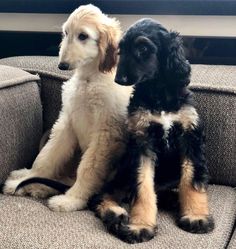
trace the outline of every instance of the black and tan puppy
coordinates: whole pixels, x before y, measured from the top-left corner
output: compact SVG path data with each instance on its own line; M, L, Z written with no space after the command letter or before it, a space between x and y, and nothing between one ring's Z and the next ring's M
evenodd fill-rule
M208 172L205 160L205 146L202 123L196 110L191 101L191 92L186 88L190 81L190 66L184 55L181 38L176 32L168 32L161 24L149 19L142 19L129 28L119 45L119 51L120 57L115 81L122 85L135 85L134 95L130 98L128 126L130 137L128 150L113 180L106 185L101 193L92 198L89 205L104 222L109 231L124 241L131 243L147 241L154 236L157 225L157 196L158 190L174 188L178 188L180 207L180 216L177 224L183 229L193 233L206 233L214 229L214 221L209 213L207 193ZM121 199L117 198L116 193L125 190L130 206L129 214L120 204Z

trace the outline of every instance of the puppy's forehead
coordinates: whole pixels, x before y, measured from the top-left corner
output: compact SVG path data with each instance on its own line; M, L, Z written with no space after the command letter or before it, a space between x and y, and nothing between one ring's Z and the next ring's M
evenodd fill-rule
M89 35L89 37L95 40L97 40L99 37L99 32L96 27L98 18L97 16L90 13L91 14L82 15L78 14L68 18L68 19L63 26L63 30L65 30L69 33L75 34L76 35L82 32L83 32Z
M149 18L144 18L146 19L142 19L132 25L126 32L122 40L123 40L123 44L133 42L140 36L153 37L151 36L156 37L158 33L159 32L161 31L168 32L159 22Z

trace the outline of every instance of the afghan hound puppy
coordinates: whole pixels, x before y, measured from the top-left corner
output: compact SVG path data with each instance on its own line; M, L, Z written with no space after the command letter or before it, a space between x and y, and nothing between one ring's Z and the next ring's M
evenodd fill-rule
M150 240L155 234L157 223L157 208L158 190L177 188L180 202L180 215L178 223L181 228L192 233L205 233L211 231L214 227L214 222L212 217L209 213L207 193L208 171L205 161L205 144L202 124L191 99L191 92L186 88L190 81L190 65L185 58L181 39L176 32L169 32L159 23L151 19L142 19L129 28L119 44L119 52L120 56L115 81L121 85L134 85L134 91L128 107L128 128L130 136L126 152L116 174L113 179L105 185L101 193L93 197L89 202L89 207L103 220L109 231L124 241L131 243L141 242ZM123 197L131 205L129 214L120 204ZM122 190L127 196L118 196Z
M127 118L127 107L132 89L115 84L113 70L116 64L116 51L121 32L119 22L105 15L96 7L92 5L81 6L73 12L63 26L63 38L60 49L59 58L59 69L64 70L76 69L73 77L62 86L62 108L58 119L54 125L50 135L50 139L42 149L33 164L32 169L24 169L13 171L7 180L3 190L5 194L28 195L36 197L44 197L55 194L52 189L38 184L28 185L15 192L17 186L24 180L35 177L59 180L68 184L73 184L65 194L55 196L49 199L49 207L55 211L72 211L82 209L86 207L88 199L103 186L104 181L112 170L113 161L115 163L125 150L126 136L125 122ZM69 182L64 179L69 175L67 163L77 149L82 153L75 179Z

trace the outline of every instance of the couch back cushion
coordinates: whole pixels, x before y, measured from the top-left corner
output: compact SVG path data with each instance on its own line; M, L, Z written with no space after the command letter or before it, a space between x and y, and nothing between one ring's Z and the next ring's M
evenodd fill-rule
M219 66L197 65L192 66L192 80L191 87L195 94L194 96L197 108L204 122L206 134L206 156L212 183L231 185L236 186L236 66Z
M236 186L236 66L220 66L198 65L192 65L192 79L190 87L193 91L197 108L203 120L205 126L207 142L206 145L206 153L207 161L211 177L211 183L230 185ZM59 112L61 104L61 88L62 82L68 79L72 74L72 72L62 72L57 69L58 57L42 57L17 57L0 60L0 64L14 65L22 68L32 73L37 73L40 75L42 84L41 89L41 94L43 106L44 126L44 130L49 129L55 121Z

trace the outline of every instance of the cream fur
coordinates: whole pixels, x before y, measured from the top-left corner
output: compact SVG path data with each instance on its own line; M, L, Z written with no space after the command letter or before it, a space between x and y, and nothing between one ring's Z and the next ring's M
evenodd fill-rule
M22 169L12 172L5 184L4 191L5 194L13 194L17 185L23 180L35 176L45 177L55 179L63 179L60 173L66 171L64 168L67 162L71 157L74 151L78 148L82 151L82 157L78 167L76 180L73 185L66 194L53 197L49 200L49 206L52 210L59 211L72 211L81 209L85 207L88 199L91 195L101 187L109 172L111 164L122 154L125 149L125 140L126 134L125 123L127 112L127 108L132 88L124 87L114 83L114 75L112 72L106 73L101 72L101 64L106 58L106 50L108 46L117 44L120 34L119 24L116 20L109 18L93 5L87 5L80 7L73 12L63 26L63 30L68 34L63 39L60 51L60 62L65 62L69 63L71 69L75 69L75 73L71 79L64 83L62 90L62 109L58 119L54 125L48 142L42 149L36 159L31 170ZM20 195L29 194L36 197L44 197L49 194L49 190L36 185L32 185L24 188L17 193ZM90 37L84 41L78 41L78 33L85 32Z

